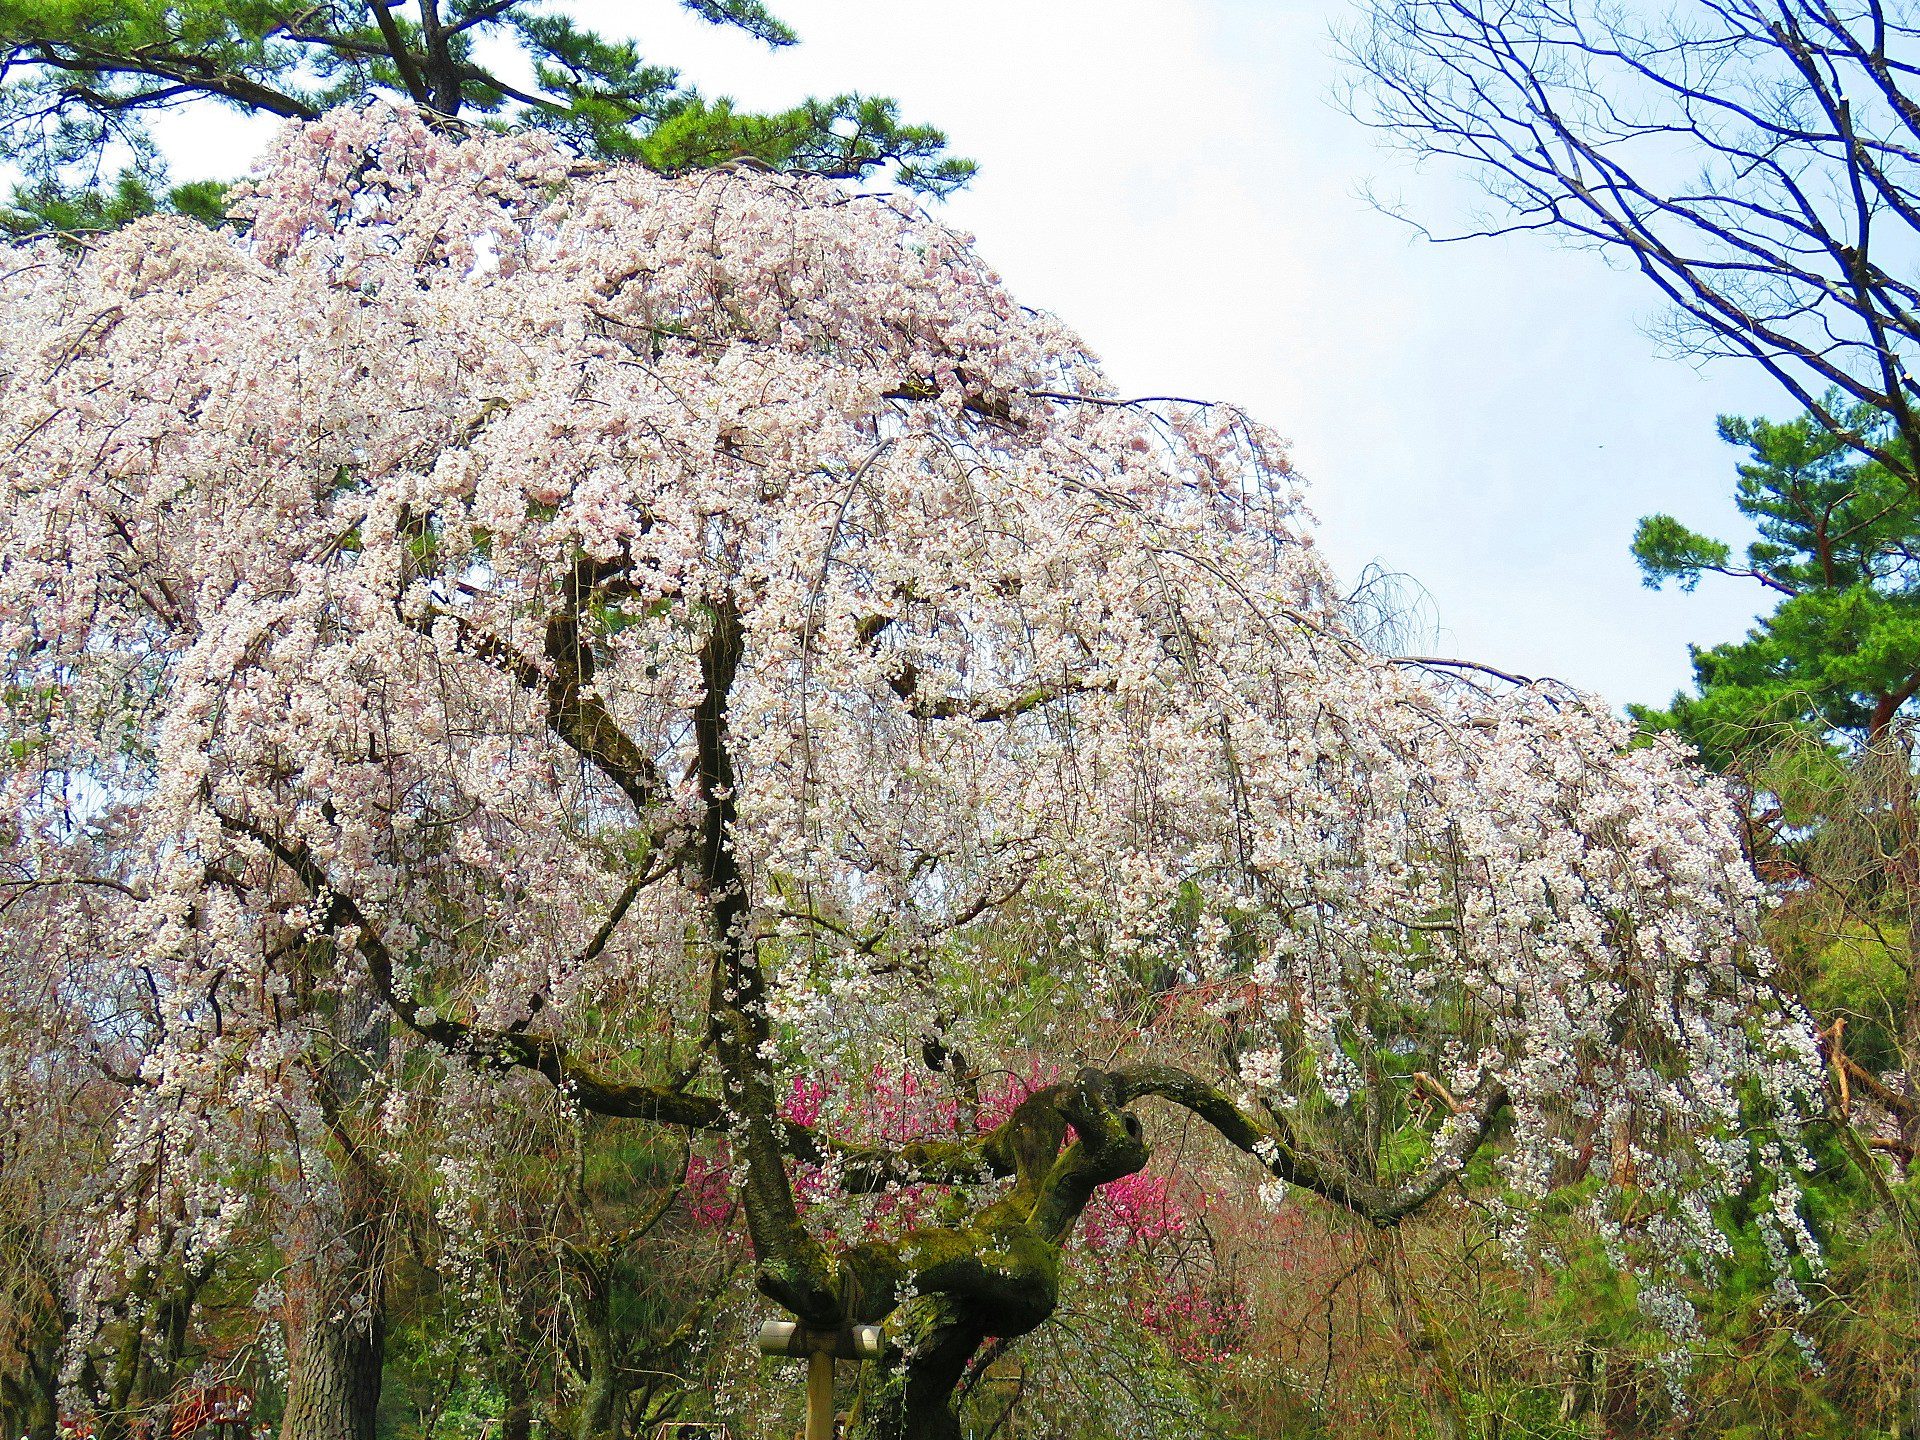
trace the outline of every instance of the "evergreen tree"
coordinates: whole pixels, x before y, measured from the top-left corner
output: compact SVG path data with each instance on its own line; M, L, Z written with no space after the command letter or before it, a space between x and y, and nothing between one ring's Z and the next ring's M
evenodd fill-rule
M945 134L929 126L903 124L893 101L851 93L811 100L777 114L746 113L683 82L676 70L646 60L632 41L604 36L533 0L0 0L0 150L24 175L3 222L14 231L105 228L158 208L209 217L219 214L220 186L172 186L147 124L155 114L187 104L221 103L246 112L301 118L377 93L406 97L437 116L490 126L523 125L554 131L585 155L638 160L667 172L747 158L776 168L850 179L890 166L898 184L939 196L967 182L974 166L947 154ZM756 0L682 0L694 14L778 48L796 43L796 35Z
M1900 476L1868 458L1810 414L1785 423L1722 416L1720 435L1750 453L1738 470L1736 504L1760 531L1740 564L1728 544L1693 531L1668 514L1650 515L1641 520L1631 548L1649 587L1673 581L1690 591L1707 572L1748 580L1779 596L1775 609L1741 640L1692 651L1697 693L1676 696L1667 711L1636 710L1650 728L1679 730L1721 769L1758 748L1772 749L1792 730L1846 744L1880 737L1920 692L1920 499ZM1849 425L1871 428L1876 415L1863 405L1848 414Z
M1692 652L1697 687L1663 711L1635 708L1644 728L1680 730L1713 765L1735 775L1748 797L1748 848L1783 902L1769 923L1769 942L1782 963L1781 979L1816 1015L1830 1082L1828 1119L1833 1140L1853 1168L1826 1163L1811 1188L1827 1245L1840 1260L1832 1284L1852 1304L1895 1326L1909 1310L1872 1301L1874 1257L1892 1254L1895 1273L1920 1274L1920 1212L1914 1208L1920 1151L1920 730L1915 713L1920 686L1920 511L1904 449L1885 413L1828 397L1827 408L1892 452L1895 464L1883 464L1812 413L1784 423L1721 417L1720 434L1751 456L1739 469L1735 504L1760 532L1738 563L1731 547L1660 513L1642 519L1631 546L1648 586L1674 581L1689 591L1709 572L1766 586L1779 601L1742 640ZM1899 1440L1920 1440L1920 1355L1909 1355L1896 1409Z

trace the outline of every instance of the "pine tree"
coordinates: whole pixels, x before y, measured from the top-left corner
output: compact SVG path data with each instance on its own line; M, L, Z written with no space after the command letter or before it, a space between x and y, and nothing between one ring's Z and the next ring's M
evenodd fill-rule
M1791 730L1845 744L1880 737L1920 691L1920 501L1902 477L1860 453L1810 414L1785 423L1722 416L1720 435L1750 453L1738 471L1736 505L1760 532L1739 564L1728 544L1693 531L1668 514L1651 515L1641 520L1631 548L1649 587L1673 581L1688 591L1708 572L1748 580L1780 597L1777 606L1741 640L1692 651L1697 693L1676 696L1666 711L1640 710L1639 719L1653 729L1677 729L1722 769L1755 748L1773 748ZM1849 425L1874 428L1875 414L1863 405L1849 414Z
M584 155L630 159L670 172L744 159L785 170L853 179L890 167L895 182L926 194L942 195L967 182L974 166L946 153L946 136L934 127L902 123L893 100L848 93L765 114L742 111L683 82L675 69L645 60L633 41L604 36L529 0L0 0L0 151L23 175L3 222L14 231L106 229L138 214L164 208L211 219L220 213L221 186L204 184L171 187L148 121L162 111L193 104L222 104L247 112L302 118L379 93L404 98L451 123L535 127L556 133ZM682 0L695 15L780 48L798 38L757 0Z
M1920 1264L1920 1226L1911 1191L1920 1150L1920 732L1914 714L1920 690L1920 511L1903 445L1886 414L1830 396L1826 405L1850 428L1891 450L1896 464L1882 464L1812 413L1784 423L1722 416L1719 433L1751 455L1739 468L1735 504L1760 532L1739 564L1730 546L1658 513L1641 520L1631 548L1650 587L1673 580L1688 591L1708 572L1748 580L1780 597L1743 640L1693 651L1696 687L1662 711L1635 708L1643 728L1679 730L1711 763L1738 778L1748 797L1748 846L1783 902L1768 928L1784 982L1816 1013L1831 1083L1828 1120L1872 1203L1864 1203L1847 1176L1824 1173L1815 1188L1847 1219L1836 1253L1877 1244L1891 1235ZM1902 1440L1920 1440L1920 1356L1907 1361L1897 1431Z

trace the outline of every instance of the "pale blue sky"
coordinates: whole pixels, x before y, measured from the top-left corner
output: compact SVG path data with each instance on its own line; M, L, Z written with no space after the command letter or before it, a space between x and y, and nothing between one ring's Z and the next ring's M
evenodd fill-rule
M1595 689L1614 702L1663 700L1687 679L1686 642L1732 639L1748 624L1757 598L1730 581L1691 596L1643 589L1625 549L1636 517L1659 508L1732 539L1745 539L1729 501L1734 453L1713 437L1713 416L1728 410L1785 416L1792 407L1759 375L1730 367L1703 374L1661 354L1640 327L1655 314L1649 290L1591 255L1564 253L1535 238L1434 247L1356 198L1366 180L1415 185L1436 205L1469 203L1465 187L1414 177L1326 98L1339 73L1326 32L1346 10L1340 0L780 0L772 7L801 33L802 45L772 55L741 35L707 28L665 0L580 0L568 8L611 33L634 33L649 58L677 65L702 88L759 107L852 88L897 96L907 119L937 122L983 170L971 190L942 207L948 221L970 231L1022 300L1057 312L1084 335L1125 390L1235 400L1292 438L1328 552L1346 577L1373 561L1413 575L1433 596L1449 652ZM267 132L222 113L171 120L163 133L179 178L243 169Z

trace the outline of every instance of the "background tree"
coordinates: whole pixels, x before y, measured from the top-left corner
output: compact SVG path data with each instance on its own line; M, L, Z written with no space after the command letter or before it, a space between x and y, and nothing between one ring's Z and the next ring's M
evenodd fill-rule
M1690 591L1706 573L1732 577L1764 588L1776 606L1745 639L1693 652L1697 694L1676 696L1670 711L1641 717L1650 725L1677 728L1711 760L1723 767L1744 751L1775 746L1786 727L1856 746L1884 737L1920 691L1920 499L1898 472L1862 455L1812 413L1787 423L1722 417L1721 438L1747 450L1749 459L1739 466L1735 504L1759 531L1739 564L1725 542L1694 532L1667 514L1642 519L1631 547L1648 586L1673 582ZM1866 406L1845 407L1836 399L1848 428L1893 451L1902 447L1887 416Z
M0 0L0 154L26 174L8 222L13 228L79 230L118 223L161 206L207 219L219 215L223 186L198 182L171 188L147 123L155 115L187 105L219 104L246 112L312 120L327 107L380 94L411 99L425 114L489 125L515 124L550 131L583 156L634 159L669 172L746 157L780 169L853 179L890 165L899 184L938 195L966 182L974 167L945 153L945 135L930 126L902 124L890 100L847 93L772 114L744 113L683 83L673 69L643 59L633 41L603 36L533 0ZM686 10L773 46L792 45L797 37L757 0L683 0Z
M1920 840L1914 817L1912 702L1920 689L1920 500L1894 473L1858 452L1811 414L1787 423L1722 418L1721 435L1750 453L1738 471L1736 503L1760 533L1738 565L1726 543L1690 530L1670 515L1643 518L1631 546L1649 586L1675 581L1688 590L1710 573L1746 580L1782 598L1744 639L1694 652L1696 693L1676 695L1668 711L1637 710L1648 730L1678 730L1718 767L1740 774L1753 795L1751 847L1794 894L1794 914L1827 913L1827 943L1836 942L1848 925L1890 926L1906 979L1888 1013L1837 1017L1855 1024L1855 1042L1882 1061L1870 1075L1854 1063L1855 1083L1869 1088L1899 1119L1901 1155L1910 1163L1920 1134L1920 1020L1920 966L1907 937L1920 935L1905 907L1920 902ZM1862 432L1891 428L1885 417L1861 408L1849 421ZM1879 1076L1891 1068L1901 1077L1890 1091Z
M1342 39L1358 76L1345 98L1350 111L1419 158L1458 168L1483 188L1489 210L1447 237L1541 231L1641 272L1670 306L1669 340L1683 355L1733 357L1761 365L1830 434L1920 492L1920 393L1910 372L1920 331L1914 263L1920 230L1920 108L1912 86L1920 45L1911 4L1820 0L1687 0L1675 5L1543 0L1364 0L1363 17Z
M1877 1227L1906 1251L1910 1286L1920 1273L1920 1211L1901 1185L1920 1147L1920 784L1916 784L1914 698L1920 690L1920 509L1905 479L1808 414L1788 423L1722 418L1721 436L1749 453L1738 471L1737 506L1759 531L1740 564L1729 546L1663 514L1643 518L1631 547L1650 587L1674 581L1688 590L1710 573L1761 586L1777 602L1744 639L1694 651L1695 693L1676 695L1667 711L1637 710L1644 728L1681 732L1717 767L1737 777L1748 797L1749 847L1784 899L1769 928L1792 983L1820 1017L1832 1081L1830 1117L1867 1190L1838 1186L1845 1247L1871 1245ZM1905 447L1887 416L1856 405L1846 424L1896 454ZM1920 1372L1910 1378L1900 1434L1920 1434ZM1903 1320L1884 1315L1879 1323L1913 1327L1911 1307Z

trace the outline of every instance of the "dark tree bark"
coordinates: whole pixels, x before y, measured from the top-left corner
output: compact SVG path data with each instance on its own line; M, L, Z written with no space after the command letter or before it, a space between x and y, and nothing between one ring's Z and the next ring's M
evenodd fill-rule
M279 1440L373 1440L384 1358L385 1325L382 1296L386 1241L385 1195L351 1162L341 1167L337 1196L310 1201L296 1223L288 1268L286 1319L289 1373L286 1405Z
M573 1278L574 1310L585 1385L576 1414L573 1440L603 1440L615 1432L623 1397L618 1363L619 1349L611 1312L611 1265L576 1258L570 1269Z
M59 1362L65 1337L64 1328L51 1327L21 1344L16 1374L0 1375L0 1425L8 1436L24 1436L26 1440L56 1440L58 1425Z
M24 1433L28 1440L56 1440L58 1432L59 1406L59 1362L63 1339L56 1338L35 1349L30 1358L28 1373L29 1387L24 1417Z
M516 1361L509 1365L505 1379L505 1404L502 1414L500 1434L502 1440L531 1440L534 1411L523 1366Z

